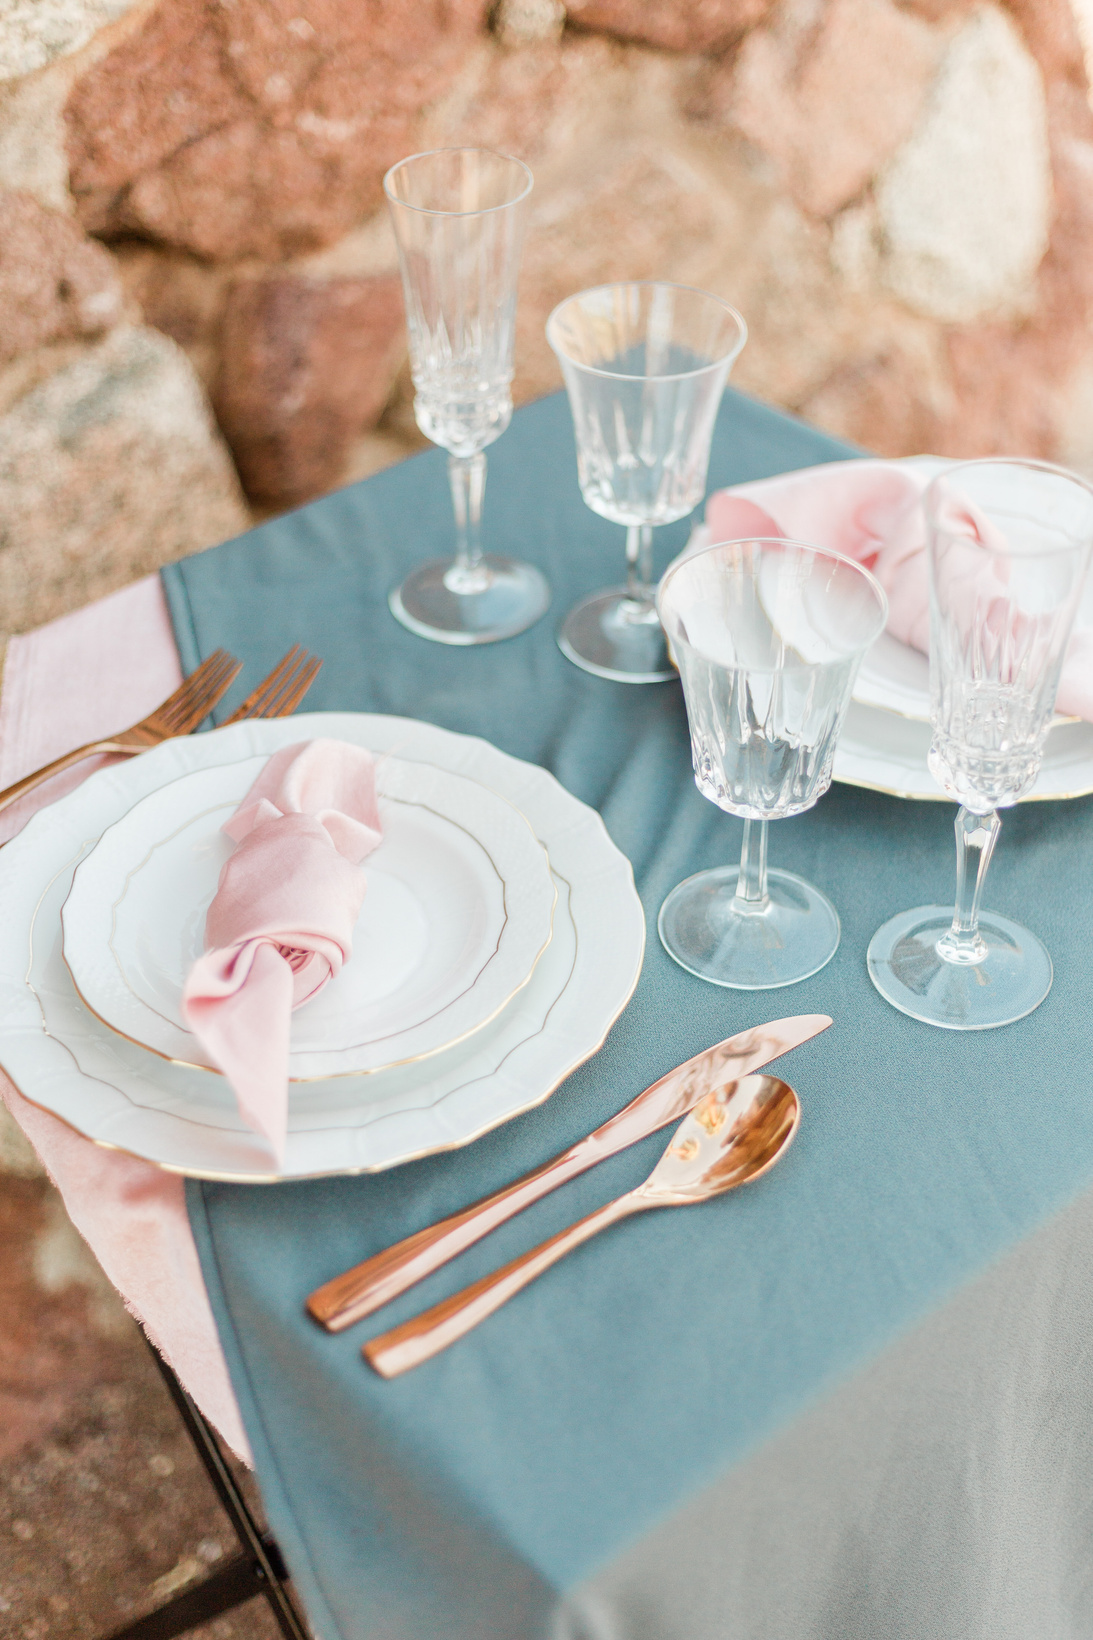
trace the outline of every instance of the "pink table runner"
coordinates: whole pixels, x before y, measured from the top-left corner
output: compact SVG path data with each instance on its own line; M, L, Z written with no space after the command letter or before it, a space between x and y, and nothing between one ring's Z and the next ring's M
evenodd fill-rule
M96 1145L26 1099L0 1071L0 1095L34 1147L63 1198L70 1217L126 1303L206 1415L240 1457L249 1458L249 1451L210 1309L186 1212L183 1180L143 1161ZM0 789L67 750L140 719L180 684L181 670L159 578L154 576L9 643L0 696ZM41 805L62 796L106 760L99 759L71 769L0 816L0 843L10 839Z

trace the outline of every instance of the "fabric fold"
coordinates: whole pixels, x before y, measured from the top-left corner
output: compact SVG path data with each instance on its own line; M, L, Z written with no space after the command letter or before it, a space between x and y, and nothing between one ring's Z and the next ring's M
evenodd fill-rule
M921 501L932 474L905 463L865 459L834 463L743 484L713 493L708 499L705 519L710 541L769 535L793 538L850 556L874 572L889 598L888 631L901 642L929 654L930 617L925 518ZM1093 626L1083 623L1080 611L1062 669L1056 704L1057 712L1093 721ZM982 540L986 522L968 510L965 521L970 545Z
M316 996L352 955L352 933L367 890L360 863L382 840L371 753L342 742L322 739L287 747L273 755L223 830L237 845L224 866L206 918L204 954L192 965L183 993L183 1016L213 1061L230 1081L245 1121L267 1139L280 1166L285 1150L291 1012Z

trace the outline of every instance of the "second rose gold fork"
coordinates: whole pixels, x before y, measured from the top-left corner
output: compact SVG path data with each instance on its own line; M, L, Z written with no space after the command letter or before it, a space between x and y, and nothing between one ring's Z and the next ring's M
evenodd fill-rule
M297 643L270 673L225 721L223 727L243 721L260 718L274 718L290 715L301 701L321 669L323 662Z

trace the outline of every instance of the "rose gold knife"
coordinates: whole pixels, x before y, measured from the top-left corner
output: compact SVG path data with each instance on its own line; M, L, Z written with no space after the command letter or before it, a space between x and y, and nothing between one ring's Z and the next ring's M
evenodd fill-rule
M744 1077L832 1025L830 1017L815 1013L775 1021L739 1033L697 1055L658 1080L597 1129L542 1166L461 1211L406 1238L316 1289L307 1300L308 1313L329 1331L339 1331L374 1312L559 1185L687 1114L709 1091L730 1080Z

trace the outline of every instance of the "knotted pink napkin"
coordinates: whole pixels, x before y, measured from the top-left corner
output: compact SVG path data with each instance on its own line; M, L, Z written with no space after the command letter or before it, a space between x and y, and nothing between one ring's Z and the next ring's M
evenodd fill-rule
M716 492L707 501L706 520L709 541L769 535L790 537L840 552L871 569L887 593L889 604L888 630L896 639L929 653L929 599L925 518L920 500L932 475L912 466L877 460L856 460L825 465ZM1093 628L1082 624L1080 616L1071 638L1055 704L1060 713L1093 720ZM965 522L970 545L985 540L988 526L968 509Z
M205 954L192 966L183 992L183 1014L190 1028L231 1083L244 1119L268 1140L280 1164L283 1159L287 1125L288 1062L291 1012L317 994L350 957L353 929L365 895L366 878L359 864L383 839L376 801L374 761L367 750L334 740L321 739L284 748L270 760L231 819L221 828L237 845L224 867L205 922Z

